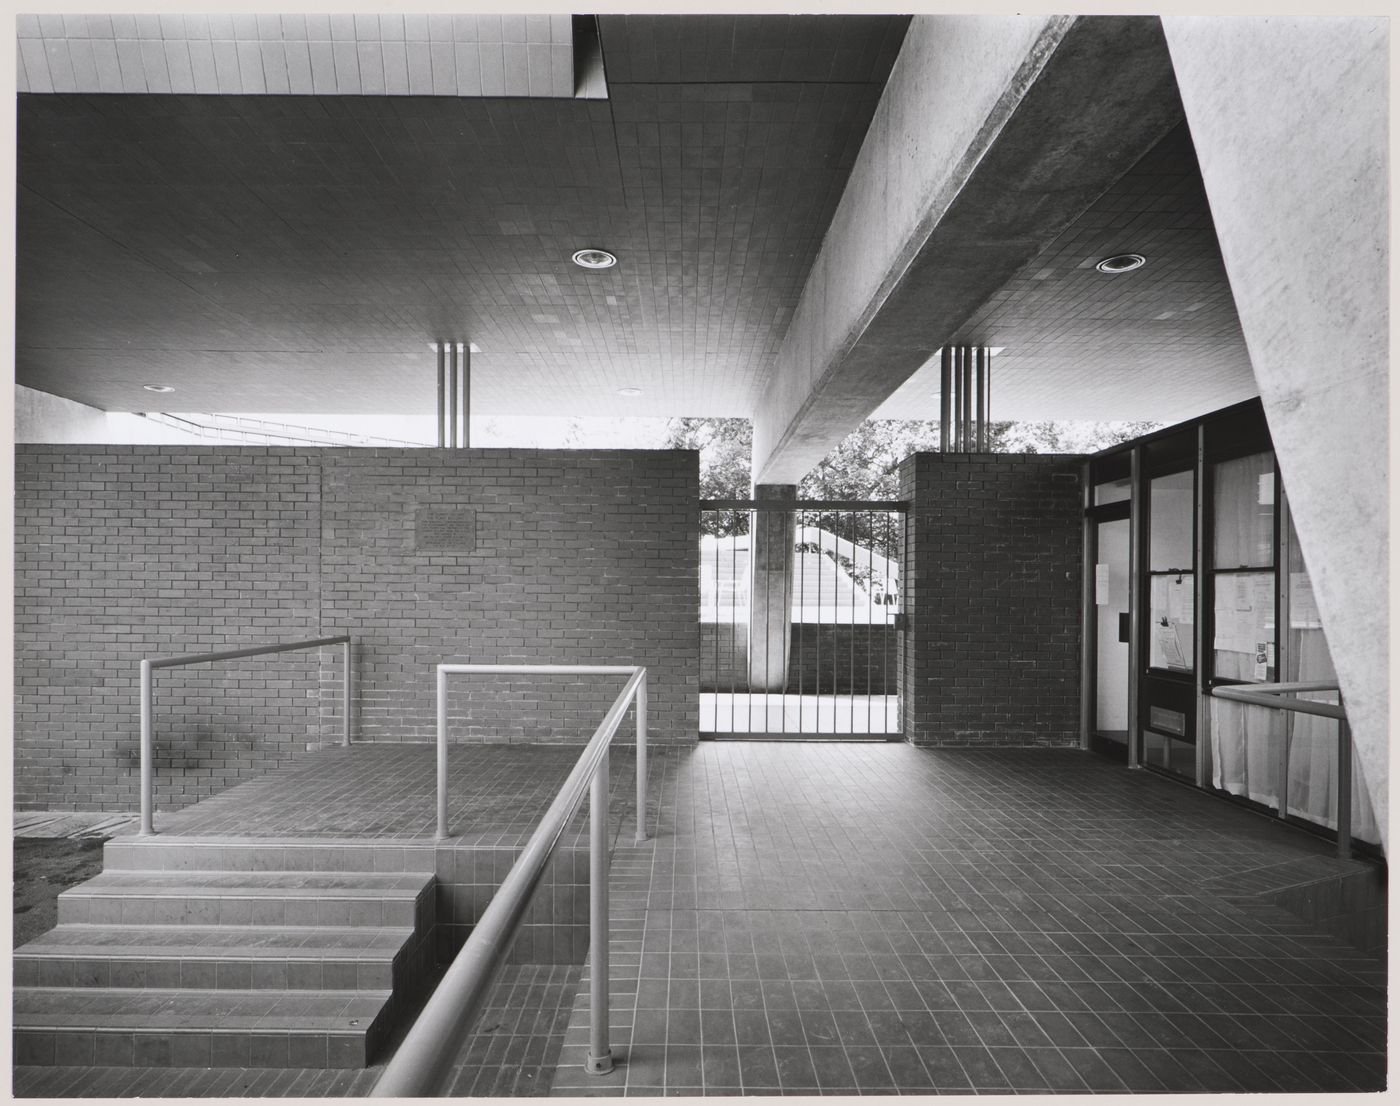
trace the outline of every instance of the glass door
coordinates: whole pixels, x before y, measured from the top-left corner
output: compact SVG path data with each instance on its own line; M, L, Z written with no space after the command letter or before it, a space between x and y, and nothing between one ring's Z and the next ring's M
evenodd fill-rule
M1190 468L1154 476L1148 481L1145 648L1146 670L1142 677L1140 701L1141 762L1193 780L1196 774L1195 537L1195 472Z
M1093 737L1121 746L1125 757L1128 734L1128 701L1130 622L1130 521L1125 517L1097 522L1095 526L1095 560L1093 586L1095 614L1096 689L1094 711Z

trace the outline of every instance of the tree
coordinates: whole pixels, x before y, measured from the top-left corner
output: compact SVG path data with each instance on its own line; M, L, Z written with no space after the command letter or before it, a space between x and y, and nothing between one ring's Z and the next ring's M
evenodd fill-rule
M672 418L664 448L677 449L695 449L700 451L700 498L705 499L746 499L751 492L752 425L750 420L739 418Z
M834 448L798 485L798 498L830 500L891 500L899 498L898 469L903 460L914 452L939 450L939 423L935 420L867 420ZM665 447L700 450L701 499L746 499L751 495L752 423L739 418L672 418ZM1153 422L1082 423L1048 420L1031 422L1001 421L988 424L988 451L996 453L1091 453L1151 432L1161 425ZM868 516L825 511L807 521L871 549L886 544L879 533L871 533ZM747 512L707 513L704 524L705 533L734 534L747 533Z

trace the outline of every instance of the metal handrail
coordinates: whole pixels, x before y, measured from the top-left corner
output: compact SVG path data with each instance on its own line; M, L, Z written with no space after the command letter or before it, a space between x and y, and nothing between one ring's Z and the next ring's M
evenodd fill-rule
M140 664L140 835L147 836L155 834L153 823L154 768L153 757L153 674L156 669L176 667L343 644L344 676L342 694L342 745L350 745L353 668L351 662L352 640L348 635L330 637L250 647L207 653L143 659Z
M613 1070L608 1039L608 786L610 745L634 696L637 702L638 768L638 841L645 841L645 784L646 668L636 666L494 665L438 665L439 770L440 797L445 794L446 676L457 672L612 674L631 674L542 819L416 1021L370 1093L374 1097L423 1097L441 1093L458 1045L470 1029L502 964L536 886L590 784L590 910L591 1022L587 1069L599 1075ZM439 806L440 828L445 827L445 813Z
M1337 838L1338 854L1344 858L1350 857L1351 848L1351 737L1345 709L1341 702L1340 687L1336 682L1318 681L1297 681L1269 684L1225 685L1209 688L1213 697L1267 708L1330 718L1338 721L1338 768L1336 780ZM1279 770L1279 818L1286 817L1288 808L1288 740L1286 735L1282 742ZM1339 700L1336 704L1304 699L1290 699L1285 696L1336 691Z
M448 781L447 708L447 676L454 674L537 674L575 675L641 675L642 679L637 691L637 766L636 770L637 818L636 842L641 843L647 840L645 829L645 809L647 762L646 737L647 704L645 668L640 666L542 664L438 664L437 669L436 701L437 705L437 839L442 840L449 836L447 812Z
M1334 682L1293 682L1285 683L1250 685L1225 685L1213 687L1210 693L1216 697L1276 709L1317 715L1345 721L1346 715L1343 707L1337 704L1302 699L1292 700L1281 698L1287 695L1330 691L1338 692L1340 687Z

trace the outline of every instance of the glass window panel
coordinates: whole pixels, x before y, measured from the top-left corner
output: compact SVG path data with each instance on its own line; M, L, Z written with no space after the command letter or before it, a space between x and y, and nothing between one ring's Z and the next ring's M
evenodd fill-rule
M1101 734L1126 736L1128 724L1129 645L1120 639L1120 622L1128 612L1130 596L1129 569L1130 526L1127 519L1098 523L1097 528L1097 563L1093 582L1096 615L1097 693L1096 729Z
M1143 733L1144 747L1144 761L1152 766L1168 767L1167 754L1168 740L1165 736L1146 729Z
M1332 681L1336 678L1307 568L1290 515L1289 522L1289 652L1288 669L1284 678L1288 681Z
M1255 682L1273 681L1277 678L1275 642L1274 577L1273 572L1256 573L1218 573L1214 575L1214 675L1219 678Z
M1149 570L1192 569L1194 557L1193 543L1194 539L1193 521L1194 515L1193 474L1190 470L1152 479L1150 487Z
M1272 453L1264 452L1214 465L1214 565L1217 569L1272 566L1274 562L1274 469Z
M1168 769L1174 773L1195 780L1195 745L1178 738L1173 738L1168 741Z
M1126 501L1131 498L1131 481L1127 478L1117 480L1096 485L1094 491L1094 505Z
M1338 723L1332 719L1296 713L1289 718L1288 812L1292 815L1335 829L1336 825L1336 778L1338 758Z
M1154 575L1150 577L1149 667L1187 672L1193 671L1195 663L1194 648L1194 575L1188 571L1178 574Z

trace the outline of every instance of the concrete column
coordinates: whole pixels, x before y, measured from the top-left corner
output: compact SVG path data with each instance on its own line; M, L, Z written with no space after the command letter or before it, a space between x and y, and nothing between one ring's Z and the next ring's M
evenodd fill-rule
M751 691L780 692L786 687L791 629L794 575L795 511L756 511L750 537L750 590L748 656L748 684ZM795 499L796 485L757 485L754 496L756 500Z
M1356 755L1384 835L1388 803L1388 294L1388 22L1381 18L1163 18L1163 25L1238 313L1352 726Z

